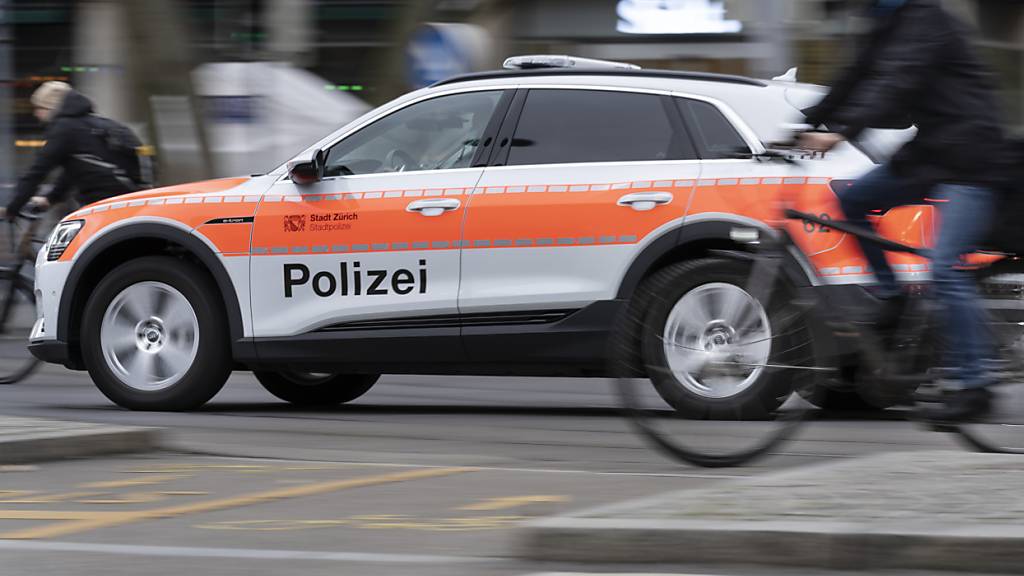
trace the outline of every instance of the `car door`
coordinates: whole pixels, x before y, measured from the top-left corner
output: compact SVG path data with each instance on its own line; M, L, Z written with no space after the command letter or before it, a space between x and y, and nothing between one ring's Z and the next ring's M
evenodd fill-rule
M283 178L264 195L256 214L253 232L252 291L254 332L257 337L287 337L319 330L341 329L355 322L456 314L460 270L459 251L462 220L469 196L483 172L475 163L483 151L484 134L496 112L512 97L494 89L437 95L413 102L389 113L322 150L323 172L321 181L303 187Z
M700 174L700 163L669 96L651 91L570 87L533 87L518 93L508 116L518 120L504 123L492 167L487 168L469 205L464 232L463 278L458 301L464 317L508 311L551 311L580 309L598 301L614 299L627 269L643 248L662 234L670 234L682 222L687 202Z

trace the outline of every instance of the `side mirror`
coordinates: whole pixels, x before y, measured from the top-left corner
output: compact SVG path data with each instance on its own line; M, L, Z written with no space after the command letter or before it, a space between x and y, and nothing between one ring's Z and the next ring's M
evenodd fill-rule
M320 160L320 155L318 154L307 160L296 160L288 163L288 170L289 176L293 183L299 186L309 186L321 180Z

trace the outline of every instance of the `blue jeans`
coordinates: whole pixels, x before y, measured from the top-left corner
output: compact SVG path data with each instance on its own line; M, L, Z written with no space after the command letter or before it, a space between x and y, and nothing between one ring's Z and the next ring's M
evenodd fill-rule
M941 224L932 262L934 295L945 311L945 344L944 363L965 388L982 387L990 384L984 361L993 356L994 346L985 321L985 315L972 272L954 268L959 264L961 255L975 251L989 229L994 210L995 192L983 186L943 184L933 194L948 201L941 205ZM840 194L839 201L849 222L867 226L866 214L872 210L885 210L922 201L920 188L908 185L883 165L862 178ZM861 246L878 280L882 298L900 294L899 286L881 248L871 243L862 242Z

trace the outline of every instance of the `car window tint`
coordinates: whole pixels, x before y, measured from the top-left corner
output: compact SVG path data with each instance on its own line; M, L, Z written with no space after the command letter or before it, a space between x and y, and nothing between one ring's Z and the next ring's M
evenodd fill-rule
M508 160L508 165L625 161L651 161L695 158L687 136L676 131L660 96L622 92L583 90L533 89L528 95L516 130Z
M485 130L501 98L502 91L491 91L459 94L435 98L406 107L377 121L345 139L329 150L325 168L325 176L336 176L461 168L469 167Z
M712 159L735 158L738 153L750 153L750 148L735 128L716 106L707 102L692 100L676 99L684 115L688 117L697 138L702 148L705 158ZM685 114L688 106L690 114Z

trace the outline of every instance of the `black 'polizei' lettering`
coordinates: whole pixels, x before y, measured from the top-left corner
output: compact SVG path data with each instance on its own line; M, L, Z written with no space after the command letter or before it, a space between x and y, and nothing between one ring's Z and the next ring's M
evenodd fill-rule
M402 268L391 270L361 270L361 262L340 262L336 272L326 271L312 272L307 265L298 263L284 264L283 269L284 298L292 298L300 287L307 286L313 294L322 298L337 296L359 296L364 295L362 288L364 276L367 280L368 286L365 295L379 296L388 294L407 295L415 292L427 294L428 267L426 259L420 259L419 264L420 268L418 276L413 270Z

